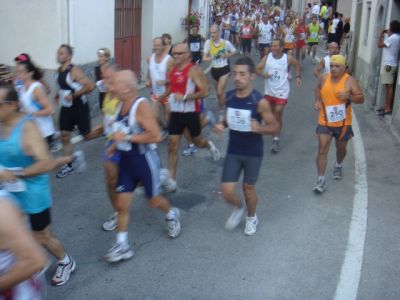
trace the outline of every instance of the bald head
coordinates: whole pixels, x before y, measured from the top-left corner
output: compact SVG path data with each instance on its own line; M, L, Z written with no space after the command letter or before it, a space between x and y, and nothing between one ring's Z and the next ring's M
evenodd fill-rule
M123 70L121 71L117 71L112 78L110 88L110 92L121 100L123 101L128 100L136 96L137 90L137 78L134 72L130 70Z

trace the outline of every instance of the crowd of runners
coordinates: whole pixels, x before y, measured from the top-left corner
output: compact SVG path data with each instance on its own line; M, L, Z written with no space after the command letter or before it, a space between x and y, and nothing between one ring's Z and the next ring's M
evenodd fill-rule
M245 218L244 234L255 235L259 220L256 213L257 197L255 188L264 154L263 135L272 135L271 153L279 154L284 110L288 102L292 77L297 88L301 88L304 62L309 58L316 68L307 70L318 78L315 93L310 93L319 116L316 132L318 141L316 185L312 189L317 193L324 193L328 151L333 137L336 145L336 160L333 171L334 179L342 178L342 164L346 154L346 145L353 135L351 124L351 103L363 103L363 94L356 79L347 73L345 57L340 54L340 41L335 40L328 44L328 54L316 65L317 46L325 47L329 15L325 11L316 13L310 8L302 16L289 9L264 5L244 5L219 1L213 7L214 22L209 29L210 38L206 39L199 34L199 28L195 26L185 41L171 45L172 38L168 33L153 39L153 54L148 59L147 87L150 91L150 99L140 96L136 74L112 63L110 49L102 48L97 50L99 64L94 71L95 82L91 81L80 68L72 63L73 49L65 43L58 48L57 101L61 108L57 130L52 117L54 110L48 96L49 87L43 80L42 73L27 53L15 56L16 70L11 84L0 86L0 256L0 300L17 292L40 296L44 289L43 270L47 261L38 243L57 259L57 267L51 283L57 285L65 284L76 267L76 262L51 230L51 210L52 202L48 174L57 168L56 177L60 179L87 168L83 151L74 151L71 136L76 127L85 140L105 138L104 151L100 154L104 165L106 188L113 211L101 226L106 231L116 231L115 242L103 257L106 262L118 262L132 258L135 252L128 238L128 229L133 192L138 186L142 189L150 207L160 209L165 215L167 233L170 238L177 238L181 232L180 210L172 206L166 196L180 189L177 174L180 141L182 134L188 144L180 155L191 156L200 148L207 148L213 160L218 161L221 155L214 142L202 134L202 128L211 126L217 135L229 130L228 143L221 176L221 195L234 208L224 227L232 231ZM87 94L98 88L103 125L92 128ZM162 168L156 145L168 137L168 154L166 167ZM206 111L204 103L213 87L217 96L218 108L217 112ZM264 91L258 91L252 86L256 75L264 79ZM22 210L28 217L31 233L25 227L17 210ZM58 129L62 155L52 155L56 147ZM227 84L230 77L236 87L228 92ZM242 195L236 189L243 174ZM204 70L209 64L211 68L209 81Z

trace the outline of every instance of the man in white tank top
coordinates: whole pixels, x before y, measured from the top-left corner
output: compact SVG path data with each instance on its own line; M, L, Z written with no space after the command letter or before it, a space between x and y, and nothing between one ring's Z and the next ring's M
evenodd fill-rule
M325 74L330 72L330 56L339 54L340 52L339 45L335 42L331 42L328 46L328 50L329 54L325 56L315 68L314 71L314 76L318 78L320 75Z
M283 52L283 40L276 39L271 42L271 53L263 58L256 67L257 73L265 79L265 97L270 105L273 112L279 123L279 127L277 131L274 135L272 145L270 149L273 154L279 152L279 147L280 133L282 129L282 116L284 108L288 100L290 89L290 84L288 78L288 69L289 65L293 65L296 70L296 83L299 88L302 84L301 75L301 67L298 61L293 56L289 56Z
M166 96L166 79L167 73L173 62L171 56L165 52L165 47L163 45L161 37L153 38L153 49L154 53L152 55L148 60L149 69L148 70L147 77L146 86L151 89L152 107L156 115L160 125L164 132L167 127L169 119L169 114L170 112L168 104L168 100Z

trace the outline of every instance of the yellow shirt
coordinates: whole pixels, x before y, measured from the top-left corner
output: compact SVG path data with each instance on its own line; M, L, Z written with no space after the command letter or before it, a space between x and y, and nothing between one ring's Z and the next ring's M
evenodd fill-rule
M111 128L119 102L120 102L118 98L114 97L112 97L110 93L107 93L104 99L102 111L103 115L103 119L104 133L107 137L111 134Z

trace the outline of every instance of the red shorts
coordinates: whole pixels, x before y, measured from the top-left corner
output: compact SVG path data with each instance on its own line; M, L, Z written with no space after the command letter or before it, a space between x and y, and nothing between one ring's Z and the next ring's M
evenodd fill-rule
M264 96L267 101L273 104L278 105L286 105L288 101L288 99L284 99L275 97L268 95L266 95Z
M305 41L306 40L297 40L296 43L296 48L299 49L300 49L306 46Z

